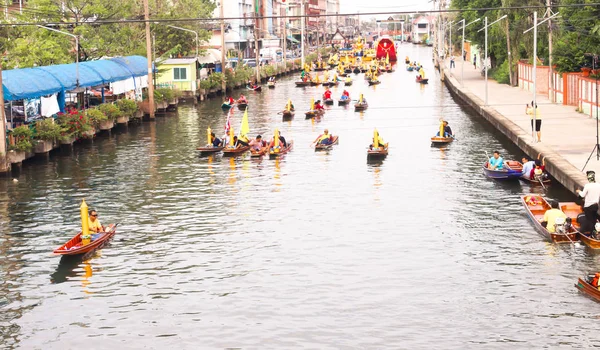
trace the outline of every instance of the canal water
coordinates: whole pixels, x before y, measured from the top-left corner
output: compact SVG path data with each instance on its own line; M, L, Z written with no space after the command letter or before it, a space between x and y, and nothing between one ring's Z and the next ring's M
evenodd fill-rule
M293 76L280 79L275 90L248 91L251 134L271 135L276 127L295 145L293 151L280 160L199 156L195 148L205 143L207 126L222 134L226 118L217 99L196 106L180 106L179 113L100 136L90 142L25 165L13 179L0 179L0 348L47 349L87 348L204 349L427 349L437 345L447 349L486 348L598 347L600 343L594 335L600 313L598 304L578 294L573 285L582 274L598 269L600 258L579 244L557 246L537 235L518 199L520 194L545 191L522 183L501 183L485 179L480 168L488 153L499 149L508 160L523 155L476 115L458 105L434 74L430 49L406 44L398 54L424 63L431 84L419 85L401 63L393 74L381 75L382 85L368 88L360 74L348 89L354 99L362 92L371 106L363 113L333 105L321 121L303 119L311 98L319 98L324 88L295 88ZM121 223L112 243L85 260L63 260L50 253L78 230L78 206L83 198L97 211L103 224ZM365 155L375 127L390 145L390 154L383 162L368 164ZM443 115L457 134L457 141L444 149L432 148L429 140ZM316 153L309 145L326 127L341 140L331 151ZM298 110L294 120L285 123L278 114L290 97ZM550 186L547 197L574 200L560 185ZM242 111L233 111L232 126L239 130ZM334 96L339 96L344 87L333 88Z

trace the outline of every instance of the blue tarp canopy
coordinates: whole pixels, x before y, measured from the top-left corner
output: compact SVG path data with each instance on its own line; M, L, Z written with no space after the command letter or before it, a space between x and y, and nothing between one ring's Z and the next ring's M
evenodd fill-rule
M135 77L144 76L148 74L147 61L146 57L140 56L128 56L126 57L121 57L111 58L110 60L118 63L126 67L131 73Z
M3 79L4 97L6 101L38 98L50 94L73 90L77 87L76 63L66 64L31 68L8 70L2 73ZM102 60L80 62L79 67L79 87L90 87L123 80L133 77L143 76L147 74L147 61L145 57L139 56L128 56Z
M3 71L2 74L4 93L4 99L7 101L18 100L26 98L32 98L52 94L63 90L63 87L59 80L47 72L39 70L35 68L26 68L24 69L18 69Z

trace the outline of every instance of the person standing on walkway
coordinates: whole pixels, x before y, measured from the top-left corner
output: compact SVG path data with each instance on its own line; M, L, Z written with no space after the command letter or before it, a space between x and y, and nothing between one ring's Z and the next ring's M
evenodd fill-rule
M467 55L467 51L465 50L463 50L463 61L466 61Z
M583 190L577 190L576 193L582 198L584 198L584 213L586 218L585 223L581 225L581 232L591 232L593 229L599 217L598 212L599 207L598 202L600 199L600 184L595 182L595 171L587 171L586 173L589 183L584 186Z
M473 61L474 69L477 69L477 56L475 53L473 56Z
M531 105L527 104L526 109L526 115L530 115L532 131L534 131L534 127L537 137L537 142L541 142L541 126L542 122L541 118L541 114L536 103L535 107L533 107L533 102L532 100ZM535 126L534 123L534 109L535 111Z
M450 68L455 68L455 56L453 56L455 55L451 56L450 61Z

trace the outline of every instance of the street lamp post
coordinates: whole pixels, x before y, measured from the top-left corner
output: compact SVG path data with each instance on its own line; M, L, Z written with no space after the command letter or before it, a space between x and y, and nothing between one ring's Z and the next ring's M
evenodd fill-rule
M78 36L77 36L73 34L44 26L40 25L38 25L38 27L52 31L66 35L75 38L76 52L76 87L79 87L79 41Z
M198 38L199 38L198 33L199 32L185 28L175 26L171 25L165 25L168 27L184 31L194 33L195 35L196 51L195 49L196 55L197 58L198 56L198 49L199 45ZM222 31L222 37L224 33Z
M488 27L489 27L494 24L507 17L507 15L504 15L495 21L489 24L488 23L488 19L486 16L484 19L484 28L481 29L477 32L479 32L484 29L485 33L485 58L483 63L485 75L485 106L489 105L488 104L488 48L487 50L488 44Z
M477 19L467 24L465 24L465 19L461 19L463 20L459 21L463 23L462 30L462 37L461 54L463 58L461 68L461 86L463 86L464 78L464 66L465 56L464 54L465 50L464 46L465 40L465 28L470 25L475 23L481 20L481 18L477 18Z
M540 22L537 21L537 11L534 11L533 16L533 21L534 25L530 28L523 32L523 35L533 29L534 31L534 42L533 47L534 51L533 56L533 69L532 73L533 91L532 110L533 108L533 126L536 122L537 112L536 90L537 82L536 76L537 72L537 27L541 24L559 15L558 12ZM535 127L532 127L532 137L535 143Z
M304 69L305 65L304 41L305 39L305 7L304 0L300 0L301 14L301 44L300 42L301 48L301 59L302 69Z

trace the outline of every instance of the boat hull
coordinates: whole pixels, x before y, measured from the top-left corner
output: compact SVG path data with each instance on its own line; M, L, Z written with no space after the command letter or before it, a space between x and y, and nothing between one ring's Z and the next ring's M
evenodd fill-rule
M486 161L483 166L483 171L486 176L487 177L492 179L501 180L517 180L519 179L521 175L521 171L516 171L511 169L499 170L495 170L489 169L487 168L488 162Z
M269 155L270 159L274 159L278 157L288 153L289 152L293 149L293 140L292 140L288 142L287 147L283 148L281 151L277 152L273 150L271 150L269 151Z
M215 153L222 151L224 148L224 146L220 146L222 147L198 147L197 150L204 154L208 154Z
M332 105L334 104L334 100L332 99L325 99L324 102L324 104L328 105Z
M454 138L450 137L446 138L447 137L433 137L431 138L432 146L441 146L446 145L452 142L453 142Z
M72 256L85 254L95 250L102 246L115 235L116 231L116 225L112 223L112 227L109 232L101 233L99 237L85 246L81 245L81 232L76 235L71 239L67 242L58 248L54 250L54 254L59 255L65 255Z
M245 110L248 106L248 104L246 103L238 103L237 105L239 110Z
M266 146L260 149L261 150L256 150L252 149L250 150L251 154L251 157L260 157L264 155L268 152L268 146Z
M338 100L338 105L348 105L350 103L350 99L345 99L347 100Z
M333 136L333 138L332 143L328 145L318 144L315 145L315 151L331 150L332 146L338 144L339 137L337 136Z
M380 147L376 149L369 149L367 152L367 159L369 160L378 159L382 159L388 156L388 147L387 145L384 147Z
M303 87L310 86L311 83L307 81L308 82L299 81L301 82L295 82L297 88L298 87Z
M288 111L283 111L282 114L283 119L285 120L290 119L294 117L294 112Z
M354 105L355 111L362 111L367 109L368 108L368 104L366 103L358 103Z
M235 156L240 155L244 153L250 149L250 146L241 146L243 147L231 148L227 148L227 147L223 149L223 156Z
M309 111L305 113L306 119L309 119L322 116L324 113L324 111L320 110L318 111Z
M578 278L578 283L574 285L579 291L595 300L595 301L600 302L600 291L582 278Z
M428 84L428 80L430 79L426 78L424 79L416 79L416 82L422 84Z

